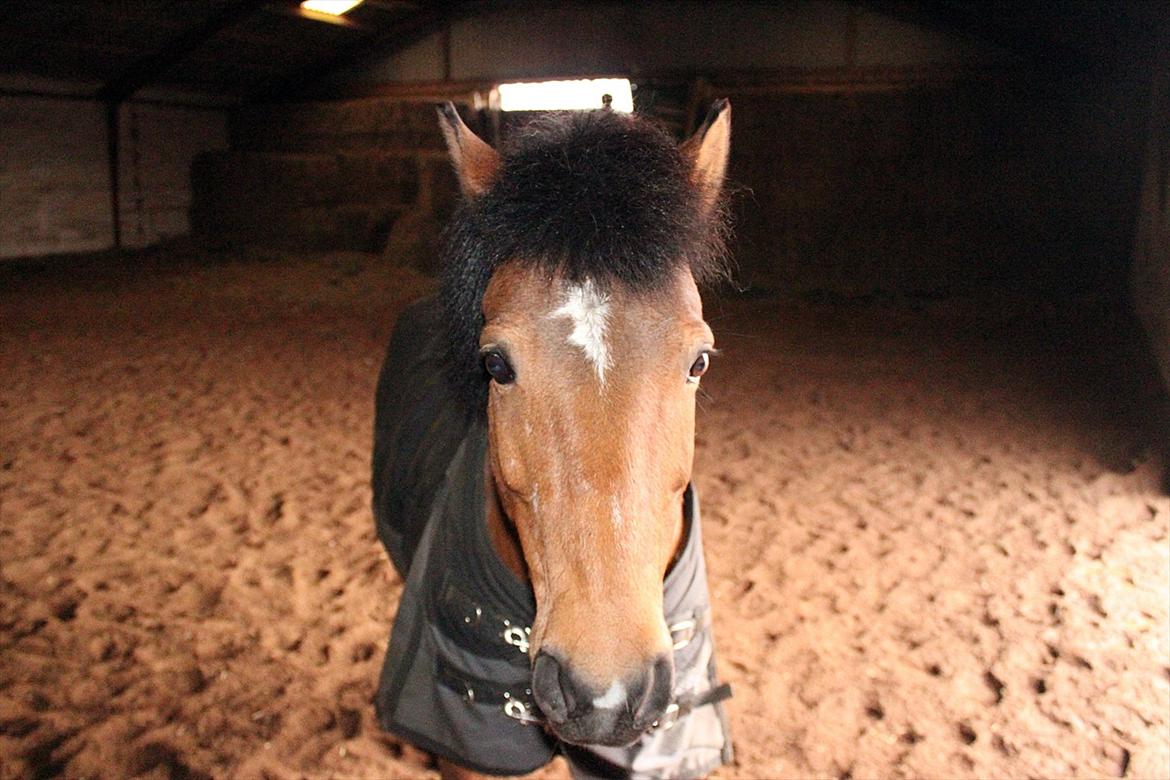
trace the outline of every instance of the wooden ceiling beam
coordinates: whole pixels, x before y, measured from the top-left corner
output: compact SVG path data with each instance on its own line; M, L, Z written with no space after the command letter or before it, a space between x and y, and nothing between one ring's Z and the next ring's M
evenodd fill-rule
M188 56L206 42L264 5L267 0L238 0L229 4L210 16L200 24L188 29L166 47L136 61L104 85L97 95L109 103L120 103L144 87L154 82L170 67Z
M259 90L250 98L249 102L285 102L310 96L313 85L326 76L375 53L382 56L390 56L432 33L438 31L456 17L479 5L474 2L458 2L454 0L437 0L426 4L416 11L404 15L397 21L356 43L309 64Z
M1026 3L1009 7L996 3L974 2L970 0L853 0L855 5L906 22L923 25L948 33L998 47L1035 68L1060 74L1089 72L1097 69L1098 65L1091 53L1048 36L1028 23L1026 14L1033 6Z

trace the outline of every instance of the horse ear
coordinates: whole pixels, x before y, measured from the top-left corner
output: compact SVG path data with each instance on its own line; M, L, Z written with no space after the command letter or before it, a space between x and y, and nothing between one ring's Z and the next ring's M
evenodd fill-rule
M462 120L452 102L448 101L437 106L439 121L457 175L464 195L469 198L475 198L488 189L496 178L500 164L499 154L490 146L473 133Z
M691 179L701 190L704 205L709 211L718 202L726 171L729 153L731 109L730 103L726 98L715 101L702 125L692 136L681 145L680 149L691 166Z

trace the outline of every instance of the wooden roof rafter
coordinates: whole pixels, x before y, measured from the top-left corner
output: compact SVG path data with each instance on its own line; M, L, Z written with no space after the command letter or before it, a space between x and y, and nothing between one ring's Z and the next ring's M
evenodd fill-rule
M122 102L146 86L157 81L168 68L180 62L205 43L263 6L267 0L235 0L210 16L201 23L184 32L167 46L136 61L119 74L107 81L98 92L98 97L107 102L116 104Z
M439 31L452 21L482 6L477 2L460 2L456 0L436 0L420 5L409 2L377 2L375 6L387 10L393 9L402 13L399 20L382 28L377 32L320 60L311 63L257 91L247 102L282 102L294 100L311 95L313 85L326 76L372 55L389 56L409 46L428 35Z

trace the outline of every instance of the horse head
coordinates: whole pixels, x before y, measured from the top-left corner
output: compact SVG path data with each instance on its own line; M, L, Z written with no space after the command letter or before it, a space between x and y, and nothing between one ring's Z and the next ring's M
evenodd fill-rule
M530 643L533 694L551 729L567 742L626 745L658 720L672 699L672 640L663 616L663 579L684 538L683 495L691 480L697 389L714 351L714 337L704 318L697 284L722 271L723 216L720 193L728 156L731 107L720 100L697 133L680 147L644 119L601 111L540 121L502 155L473 134L450 105L440 109L440 119L465 199L447 239L444 294L453 335L454 359L487 421L487 522L496 551L517 575L530 581L538 608Z

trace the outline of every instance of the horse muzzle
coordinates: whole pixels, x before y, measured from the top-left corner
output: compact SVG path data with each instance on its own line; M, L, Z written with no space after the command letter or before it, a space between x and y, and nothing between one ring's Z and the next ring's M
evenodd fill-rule
M633 743L662 716L672 699L674 668L670 654L662 654L652 659L635 673L602 687L590 684L573 671L572 665L552 652L541 650L533 665L532 691L535 701L544 714L549 728L560 738L570 743L588 745L625 746Z

